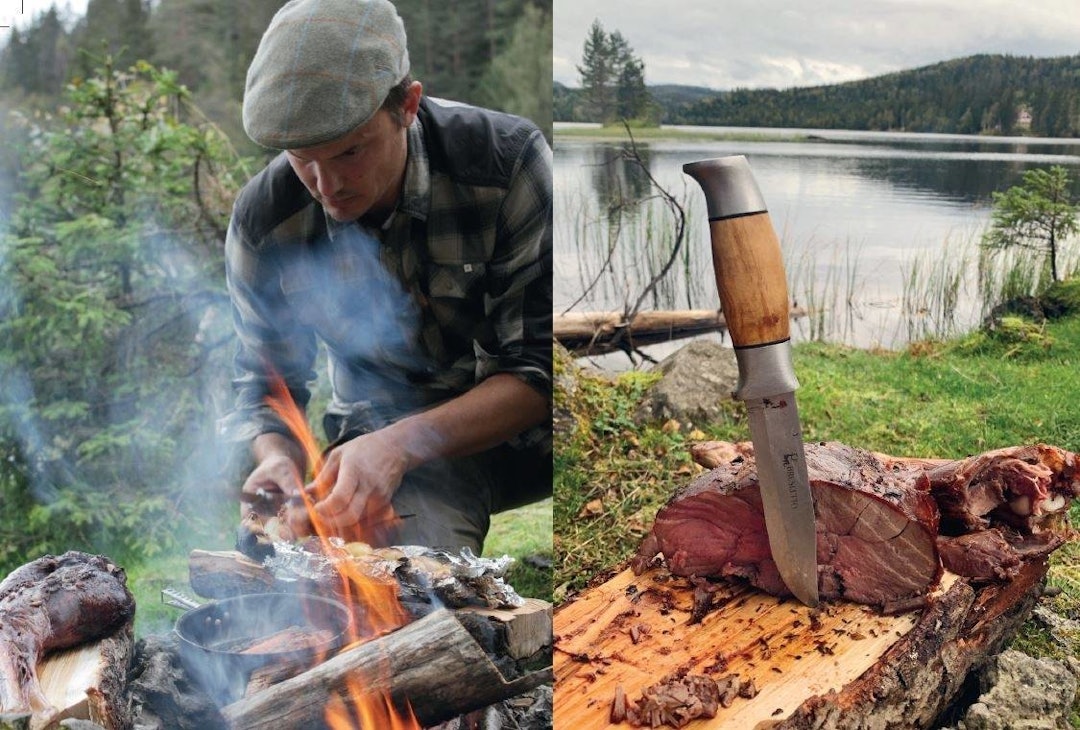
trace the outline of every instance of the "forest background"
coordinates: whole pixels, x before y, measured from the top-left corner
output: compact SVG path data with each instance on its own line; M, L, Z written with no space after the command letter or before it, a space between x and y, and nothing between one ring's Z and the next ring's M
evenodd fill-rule
M666 84L646 86L650 116L667 125L766 127L1065 137L1080 137L1080 56L1044 58L981 54L845 83L807 87L715 90L698 86ZM554 119L568 122L610 122L591 87L592 78L582 72L581 89L554 84ZM643 63L634 69L642 80L648 75Z
M116 67L125 68L140 60L178 72L178 81L190 89L199 108L238 145L249 145L240 127L240 109L247 66L271 17L285 3L274 0L237 0L227 3L204 0L89 0L85 16L74 17L54 5L40 13L23 29L12 29L0 55L0 98L7 107L54 109L68 82L95 75L105 54L113 55ZM434 3L429 0L398 0L395 4L406 24L413 76L424 83L426 94L503 110L531 118L548 131L551 126L551 3L538 0L464 0L452 3Z

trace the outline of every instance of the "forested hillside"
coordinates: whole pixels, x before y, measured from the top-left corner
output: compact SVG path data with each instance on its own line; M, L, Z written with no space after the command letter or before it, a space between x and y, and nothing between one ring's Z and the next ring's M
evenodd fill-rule
M664 111L663 123L678 124L825 128L979 134L1025 134L1060 137L1080 137L1080 56L1042 59L999 55L978 55L845 84L778 90L773 89L717 91L703 98L693 99L701 91L694 89L689 99L679 99L667 89L650 90ZM564 112L575 107L567 99L575 90L564 90L562 97L556 93L556 108ZM558 115L558 121L571 121L570 117Z
M65 83L89 75L106 53L113 54L120 69L142 60L178 71L180 81L193 91L197 105L239 144L245 144L238 119L246 69L266 25L283 2L276 0L158 0L90 0L84 17L69 17L55 5L41 11L28 28L10 30L0 56L0 90L6 106L53 108ZM451 3L432 3L427 0L398 0L396 4L406 23L414 77L424 82L427 93L515 112L532 118L545 128L551 128L551 3L531 0L461 0Z

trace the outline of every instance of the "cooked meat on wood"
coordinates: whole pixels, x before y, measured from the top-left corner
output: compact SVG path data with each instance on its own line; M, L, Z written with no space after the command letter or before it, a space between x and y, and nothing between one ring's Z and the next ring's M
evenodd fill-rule
M1043 444L1002 448L961 460L906 458L868 452L832 442L805 446L817 518L820 593L824 596L880 605L888 610L917 605L937 580L933 543L945 569L980 582L1013 578L1025 559L1046 555L1062 544L1068 534L1062 528L1071 500L1080 496L1080 468L1074 453ZM682 575L740 577L773 594L787 594L770 557L750 443L707 442L692 449L694 461L708 466L724 455L732 458L681 491L659 512L651 535L643 542L632 565L640 572L659 551L673 572Z
M312 649L328 646L334 637L333 632L325 629L308 628L297 626L291 626L275 633L246 642L246 646L232 647L232 651L245 654L272 654L292 652Z
M924 470L932 495L940 508L943 532L954 535L983 529L996 525L1006 525L1023 534L1032 534L1055 529L1074 498L1080 497L1080 471L1075 454L1053 446L1037 445L1002 448L961 460L939 463Z
M935 544L938 511L926 488L917 484L910 470L887 467L872 453L837 443L806 444L807 465L817 513L819 592L825 598L843 598L861 603L883 605L922 596L935 586L942 571ZM639 573L658 552L662 553L670 570L678 575L741 578L774 595L789 595L773 561L767 537L755 466L750 456L719 467L699 478L669 501L658 513L651 533L639 550L633 566Z
M135 610L134 598L127 588L124 570L102 557L74 551L58 556L47 555L17 569L0 583L0 713L32 712L50 716L56 712L42 693L37 676L37 662L49 651L71 647L109 635L132 617Z

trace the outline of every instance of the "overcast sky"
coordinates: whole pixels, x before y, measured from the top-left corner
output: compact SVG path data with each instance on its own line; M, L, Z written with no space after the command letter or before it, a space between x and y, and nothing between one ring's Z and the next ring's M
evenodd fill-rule
M860 79L979 53L998 53L1038 57L1080 55L1080 3L1076 0L667 0L554 0L554 79L571 86L580 85L576 66L580 61L585 38L594 18L608 31L619 30L645 64L646 84L675 83L721 89L818 85Z

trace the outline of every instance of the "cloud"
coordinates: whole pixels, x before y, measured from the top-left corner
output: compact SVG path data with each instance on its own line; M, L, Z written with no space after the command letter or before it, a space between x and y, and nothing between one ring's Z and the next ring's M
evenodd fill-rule
M812 5L794 0L680 0L667 10L641 0L554 0L556 79L576 86L578 82L576 68L587 29L595 18L608 30L619 30L645 62L647 83L678 83L718 88L799 86L842 82L920 66L979 53L998 53L1047 57L1080 54L1080 16L1071 0L1029 0L1024 4L1008 0L875 0L820 0Z

